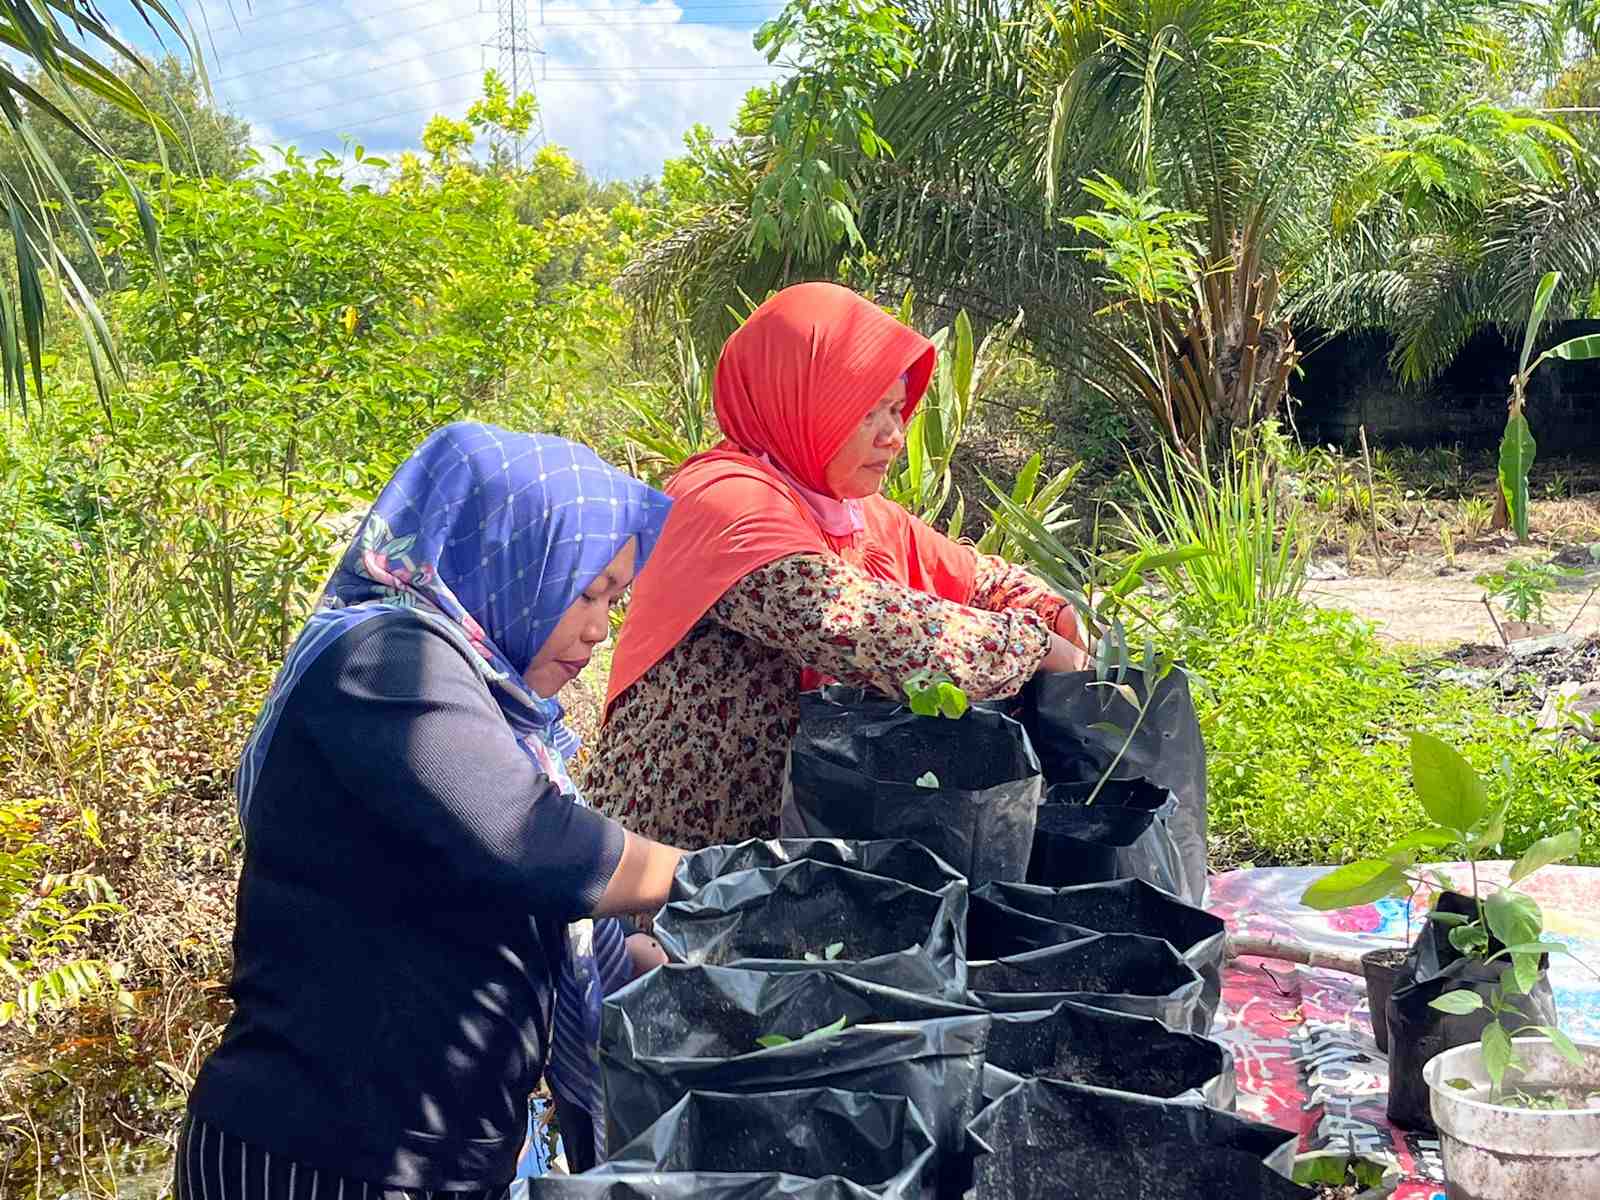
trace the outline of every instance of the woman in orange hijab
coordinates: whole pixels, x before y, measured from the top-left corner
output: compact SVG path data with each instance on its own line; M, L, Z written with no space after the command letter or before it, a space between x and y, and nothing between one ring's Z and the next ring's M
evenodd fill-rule
M715 411L726 441L685 463L666 489L675 502L649 563L638 578L612 668L604 725L585 788L592 802L637 834L691 848L777 834L785 756L797 722L800 691L826 677L898 697L905 679L925 668L944 672L975 701L1014 694L1036 672L1080 669L1084 641L1071 607L1028 572L948 539L879 494L886 473L905 444L905 426L928 386L936 355L933 344L865 299L835 284L811 283L791 287L764 303L726 343L714 379Z

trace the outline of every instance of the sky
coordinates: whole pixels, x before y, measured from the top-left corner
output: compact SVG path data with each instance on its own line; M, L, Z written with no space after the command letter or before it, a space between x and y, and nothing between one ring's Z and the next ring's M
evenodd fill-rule
M344 134L379 156L417 147L423 125L436 112L459 118L479 92L483 69L500 67L498 0L230 0L167 0L193 22L217 102L250 122L258 148L294 143L304 151L341 147ZM531 58L546 141L565 147L598 179L631 179L658 173L663 159L682 152L682 134L697 122L726 131L745 92L777 74L751 46L756 26L781 11L781 1L736 0L525 0L530 40L540 49ZM140 51L159 54L162 44L139 20L126 0L100 0L101 11Z

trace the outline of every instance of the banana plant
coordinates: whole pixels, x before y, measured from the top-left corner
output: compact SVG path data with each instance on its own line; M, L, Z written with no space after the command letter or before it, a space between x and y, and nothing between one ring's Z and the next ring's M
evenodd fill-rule
M1527 386L1536 370L1549 359L1581 361L1600 357L1600 334L1583 335L1558 344L1532 359L1534 343L1545 318L1552 296L1561 279L1560 272L1551 271L1542 278L1537 288L1527 324L1517 373L1512 377L1508 418L1500 448L1498 468L1500 491L1496 508L1495 528L1511 527L1520 543L1526 543L1529 535L1529 473L1538 449L1525 413Z

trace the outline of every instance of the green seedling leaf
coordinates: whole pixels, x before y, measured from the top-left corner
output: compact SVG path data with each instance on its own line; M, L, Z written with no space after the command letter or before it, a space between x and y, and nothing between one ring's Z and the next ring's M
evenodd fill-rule
M1439 828L1422 830L1404 837L1393 843L1385 852L1386 857L1405 852L1422 849L1440 849L1452 847L1462 842L1463 838L1459 830Z
M1507 971L1502 973L1502 988L1508 994L1527 995L1536 986L1540 975L1540 955L1520 953L1512 955L1512 967Z
M941 683L937 689L938 706L942 715L949 719L958 719L966 714L969 708L968 698L963 690L950 683Z
M764 1035L756 1039L759 1046L763 1048L776 1048L791 1044L793 1039L780 1035Z
M1496 810L1490 812L1468 832L1467 846L1470 855L1475 856L1499 843L1504 837L1506 815L1510 801L1509 795Z
M1548 1038L1563 1057L1575 1065L1581 1065L1584 1057L1568 1035L1558 1028L1553 1026L1535 1026L1536 1031Z
M1452 928L1468 924L1469 918L1462 914L1435 911L1428 914L1427 919L1445 927Z
M1528 895L1509 889L1502 889L1493 893L1483 901L1483 908L1490 932L1505 946L1517 946L1541 940L1543 929L1542 913L1537 903Z
M938 701L936 693L930 690L917 693L909 698L909 707L914 714L926 717L934 717L938 715L939 711Z
M1505 1073L1515 1060L1514 1048L1509 1033L1497 1022L1493 1022L1485 1028L1481 1043L1484 1065L1496 1093L1501 1090Z
M1466 1091L1475 1090L1475 1085L1469 1080L1464 1078L1456 1077L1446 1081L1447 1086L1457 1090Z
M1405 889L1407 882L1402 870L1384 860L1370 859L1355 862L1328 873L1310 885L1301 898L1301 903L1311 908L1325 911L1370 903Z
M1129 734L1128 730L1111 722L1097 722L1089 725L1089 729L1120 738L1127 738Z
M1580 831L1575 829L1542 839L1531 846L1514 865L1510 874L1510 882L1514 884L1545 866L1564 861L1575 856L1580 852L1582 839Z
M794 1038L774 1034L757 1037L757 1044L763 1048L776 1048L810 1040L828 1037L843 1031L847 1023L847 1016L842 1016L834 1022Z
M1482 820L1487 810L1487 800L1482 782L1464 758L1451 747L1433 735L1417 732L1410 736L1414 790L1428 815L1437 825L1457 830L1470 830Z
M1529 499L1529 473L1537 452L1537 445L1525 416L1519 411L1508 418L1501 444L1499 459L1499 482L1507 504L1513 530L1520 542L1526 542L1528 537Z
M1449 932L1449 941L1454 948L1463 954L1472 955L1481 953L1488 946L1488 936L1481 927L1475 924L1468 924L1452 928Z
M846 1028L848 1018L842 1015L834 1022L805 1034L797 1040L801 1041L816 1040L832 1036L841 1032Z
M1462 989L1447 992L1430 1002L1430 1008L1453 1015L1465 1015L1481 1010L1484 1006L1484 1000L1477 992Z
M836 942L826 947L824 953L827 961L833 961L837 960L844 950L844 942Z
M929 789L938 789L941 785L939 778L935 773L930 771L921 776L915 781L917 786Z

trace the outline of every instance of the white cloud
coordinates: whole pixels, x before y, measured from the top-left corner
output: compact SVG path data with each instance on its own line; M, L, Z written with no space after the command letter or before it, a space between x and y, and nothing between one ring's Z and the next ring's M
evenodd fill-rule
M308 4L301 0L235 0L230 18L225 0L206 0L202 14L191 4L215 89L222 101L253 124L258 147L294 141L305 151L338 146L345 132L374 153L388 154L417 145L421 128L434 112L460 117L478 93L481 70L498 66L496 0L327 1ZM657 172L663 158L680 152L682 132L698 121L724 130L747 89L775 76L751 44L753 25L729 26L715 21L753 22L778 12L779 4L638 2L631 0L565 0L559 5L531 3L533 35L545 52L534 59L546 137L565 146L599 177L630 178Z

